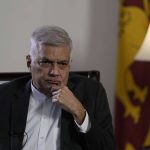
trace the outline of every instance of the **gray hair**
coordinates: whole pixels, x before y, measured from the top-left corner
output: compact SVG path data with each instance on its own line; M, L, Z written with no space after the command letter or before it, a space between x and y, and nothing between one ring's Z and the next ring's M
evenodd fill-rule
M31 35L31 40L30 55L34 55L37 51L38 50L40 45L45 44L45 45L58 46L64 46L68 47L68 48L71 52L72 48L72 41L68 33L63 29L57 26L43 26L41 27L40 27L34 30L32 34Z

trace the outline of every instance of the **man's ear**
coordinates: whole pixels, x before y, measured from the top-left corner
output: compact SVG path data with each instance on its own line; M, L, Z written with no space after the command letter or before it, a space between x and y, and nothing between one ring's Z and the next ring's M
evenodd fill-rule
M31 59L30 55L27 55L26 57L27 67L30 68L31 66Z

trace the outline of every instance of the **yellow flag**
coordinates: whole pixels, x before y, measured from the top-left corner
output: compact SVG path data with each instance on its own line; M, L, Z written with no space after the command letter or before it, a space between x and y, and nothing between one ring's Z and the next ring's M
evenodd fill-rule
M116 110L115 125L117 144L119 150L140 150L146 145L150 145L150 141L148 140L150 132L149 130L150 124L149 117L150 113L150 109L147 108L150 107L150 96L149 92L150 78L150 62L141 62L135 60L135 56L136 56L142 44L148 28L149 22L149 16L150 11L149 7L150 5L148 0L121 0L120 3L120 30L119 39L118 60L116 84Z

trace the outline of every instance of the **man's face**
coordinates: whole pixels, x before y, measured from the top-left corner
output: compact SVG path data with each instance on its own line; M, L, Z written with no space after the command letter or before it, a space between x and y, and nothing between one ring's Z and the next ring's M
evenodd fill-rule
M37 52L36 56L32 57L30 56L28 60L27 58L27 66L29 67L32 77L32 82L33 84L38 90L47 95L51 95L52 92L57 90L61 88L62 86L67 84L69 74L70 64L70 52L68 48L66 47L60 47L45 45L41 45L38 52Z

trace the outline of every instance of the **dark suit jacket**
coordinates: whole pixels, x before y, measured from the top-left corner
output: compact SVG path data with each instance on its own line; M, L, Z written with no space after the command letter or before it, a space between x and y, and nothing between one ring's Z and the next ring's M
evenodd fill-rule
M115 145L112 126L112 121L107 99L105 91L101 83L95 81L91 79L87 79L87 78L76 75L70 75L68 83L68 86L78 99L79 99L86 109L89 115L91 123L91 129L86 133L80 133L74 122L72 115L65 111L62 111L61 122L61 150L115 150ZM31 89L31 76L18 79L11 82L0 85L0 150L21 150L22 145L23 137L26 136L24 132L25 130L28 108L29 100Z

